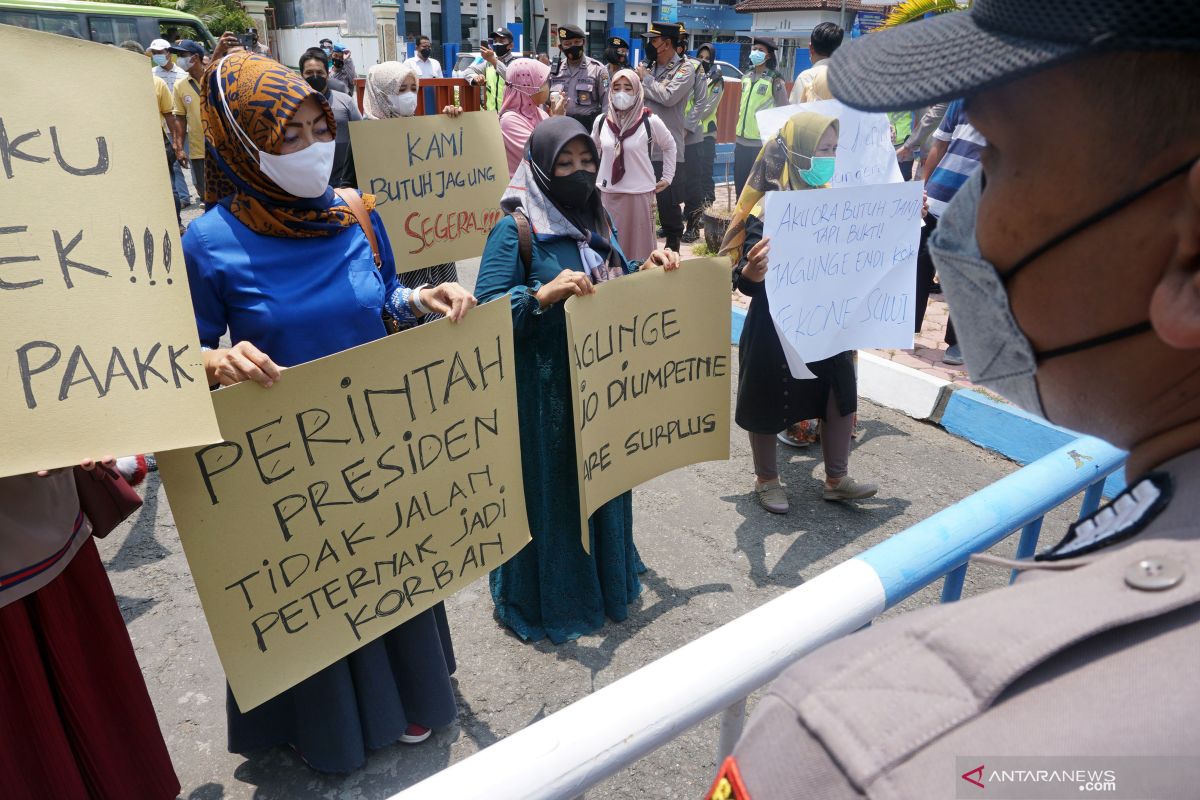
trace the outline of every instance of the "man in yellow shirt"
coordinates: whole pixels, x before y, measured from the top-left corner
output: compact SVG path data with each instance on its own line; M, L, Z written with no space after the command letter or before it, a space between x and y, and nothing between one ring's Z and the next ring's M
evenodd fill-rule
M204 47L195 41L186 39L180 41L170 49L176 55L176 63L188 73L186 78L177 80L172 90L173 112L175 123L173 134L174 155L180 165L190 167L193 183L202 203L204 196L205 172L204 151L205 145L201 117L201 94L200 81L204 71L203 61L206 54Z

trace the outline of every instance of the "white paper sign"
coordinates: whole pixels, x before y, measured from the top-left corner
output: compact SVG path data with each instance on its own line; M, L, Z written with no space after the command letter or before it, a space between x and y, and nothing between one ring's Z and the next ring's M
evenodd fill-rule
M829 184L832 188L902 182L903 178L898 165L892 140L889 120L886 114L858 111L832 99L773 108L758 112L756 116L764 144L773 139L789 118L800 112L810 111L837 118L839 122L839 136L834 177Z
M911 348L913 343L917 257L923 185L915 181L891 184L810 191L767 193L763 236L772 239L766 285L770 309L794 378L811 377L798 361L813 362L847 350L867 348Z

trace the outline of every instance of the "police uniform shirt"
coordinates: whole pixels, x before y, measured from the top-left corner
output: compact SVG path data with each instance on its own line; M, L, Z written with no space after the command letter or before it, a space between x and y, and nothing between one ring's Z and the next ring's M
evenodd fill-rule
M725 761L709 796L723 800L845 800L864 797L904 800L961 796L968 776L986 784L996 778L987 767L990 758L1006 756L1059 756L1063 770L1072 768L1071 756L1177 756L1168 766L1140 770L1159 782L1144 796L1179 799L1200 797L1200 605L1200 453L1199 449L1166 462L1083 522L1076 523L1063 541L1034 561L1021 562L1021 575L1012 586L968 599L911 612L823 647L785 671L758 706L732 756Z
M695 89L695 70L690 60L676 56L666 64L654 64L643 82L646 106L663 120L675 139L677 147L677 163L683 162L685 155L685 125L684 114L688 99ZM653 160L662 160L661 150L655 144L652 156Z
M572 66L564 55L560 60L550 82L552 92L561 92L567 100L566 115L578 117L593 117L605 110L609 79L608 71L602 63L584 54L577 66Z
M709 84L709 77L698 59L685 56L685 60L690 63L694 76L694 83L690 99L691 110L687 110L687 103L685 103L685 145L696 144L704 140L704 132L700 125L698 112L705 109Z

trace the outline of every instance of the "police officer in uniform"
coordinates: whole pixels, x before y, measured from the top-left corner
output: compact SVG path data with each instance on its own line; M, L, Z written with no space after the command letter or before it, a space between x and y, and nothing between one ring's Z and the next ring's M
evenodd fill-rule
M681 166L685 159L685 131L684 110L695 89L695 68L691 60L683 58L678 54L677 43L681 40L682 26L674 23L654 22L645 35L647 61L636 68L644 87L646 106L662 120L675 139L677 147L675 181L655 196L667 248L678 251L684 229L681 207L684 197L684 172ZM662 152L656 142L652 147L652 162L658 179L662 176Z
M629 51L629 43L620 37L612 36L607 40L605 52L605 59L608 69L610 82L617 71L630 66L628 61Z
M466 71L465 79L472 84L483 82L483 109L498 112L503 101L506 84L506 67L516 57L512 49L513 37L508 28L497 28L492 35L492 47L488 47L486 42L481 43L481 55L484 60L482 64L473 64Z
M1180 15L1173 0L1090 0L1085 17L1043 0L976 0L971 9L876 32L833 54L828 78L835 98L869 112L914 108L964 96L972 124L988 141L982 168L965 183L943 214L929 245L957 323L970 378L1055 423L1105 438L1128 451L1128 489L1031 560L1015 562L1020 575L1011 587L903 615L823 647L786 671L761 702L709 795L714 798L802 799L985 797L991 788L1007 796L1048 796L1045 786L1008 785L998 769L1071 769L1083 757L1097 757L1089 766L1114 770L1113 788L1126 797L1194 798L1200 795L1200 449L1200 110L1194 78L1200 74L1200 14ZM1072 454L1077 466L1086 466L1087 453Z
M773 38L760 36L753 39L750 55L750 68L743 74L734 152L735 191L740 195L762 146L756 115L759 111L788 104L788 95L783 77L776 71L776 43Z
M715 200L712 173L714 164L717 125L716 117L724 89L724 79L714 62L714 51L711 45L705 44L697 48L696 68L696 87L685 108L685 160L690 166L686 172L684 217L686 226L682 241L686 243L695 242L699 237L703 208Z
M605 112L609 80L608 70L599 61L584 54L584 32L575 25L561 25L558 30L560 57L553 68L550 79L551 91L560 93L566 100L566 114L580 122L590 131L597 116Z

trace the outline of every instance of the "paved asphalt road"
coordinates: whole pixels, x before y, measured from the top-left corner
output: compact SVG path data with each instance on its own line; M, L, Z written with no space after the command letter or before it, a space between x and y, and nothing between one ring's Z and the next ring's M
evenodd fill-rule
M477 581L447 602L457 658L458 723L419 746L396 745L374 753L365 768L345 777L320 776L306 768L288 750L276 749L247 758L225 751L225 682L188 571L165 495L155 474L146 482L146 504L140 514L100 543L186 797L192 800L227 798L384 798L510 734L729 621L1014 470L1012 463L888 409L860 404L861 436L850 461L854 476L883 484L879 497L856 506L826 503L819 498L820 450L790 451L781 476L790 487L793 510L783 517L762 512L751 495L750 455L744 434L734 427L731 461L697 465L658 478L636 490L634 503L637 544L648 567L643 594L626 621L562 646L522 643L496 625L485 580ZM699 798L715 772L716 724L712 719L597 788L590 797ZM975 565L968 574L967 593L992 589L1006 582L1007 571ZM1065 510L1047 520L1047 540L1070 521ZM905 609L936 601L937 586L906 602ZM463 284L474 285L473 265L463 264Z

